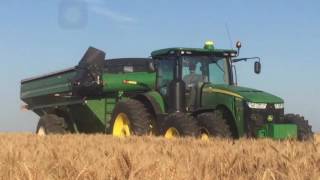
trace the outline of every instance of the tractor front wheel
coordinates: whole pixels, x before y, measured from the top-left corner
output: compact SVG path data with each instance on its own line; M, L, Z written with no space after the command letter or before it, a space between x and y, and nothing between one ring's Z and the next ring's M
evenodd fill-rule
M198 137L199 135L199 128L197 125L196 121L192 116L182 113L175 113L168 115L168 116L164 121L162 124L161 128L162 134L163 134L165 138L170 139L177 137L184 137L188 136L193 137Z
M298 131L297 135L298 139L298 140L303 141L312 140L314 137L314 135L312 131L312 127L309 125L308 121L303 118L305 117L295 114L286 114L284 117L284 122L287 123L293 124L297 125Z
M206 136L212 137L231 138L232 138L232 133L231 133L229 125L227 124L227 120L224 116L223 111L217 109L216 111L203 113L197 116L197 118L201 131L202 137L208 135Z
M112 134L113 136L122 137L127 137L133 135L137 135L139 136L144 135L151 134L152 126L151 124L153 116L150 114L144 104L137 100L132 99L128 99L130 100L118 102L116 106L113 113L112 122L111 120Z

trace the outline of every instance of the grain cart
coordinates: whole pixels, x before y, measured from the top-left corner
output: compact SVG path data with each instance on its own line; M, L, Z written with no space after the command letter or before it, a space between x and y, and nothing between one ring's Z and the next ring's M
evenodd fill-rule
M312 139L313 135L311 127L305 119L301 116L293 114L284 115L284 102L281 98L259 90L237 86L236 75L232 69L237 62L250 60L255 58L237 58L242 44L237 43L237 50L215 48L213 42L208 41L203 48L170 48L158 50L151 53L151 58L134 58L112 59L105 60L105 53L100 50L90 47L76 67L21 81L21 99L26 103L25 107L39 115L40 117L36 132L40 134L69 133L108 133L115 136L124 137L134 135L162 135L166 138L192 136L206 138L210 136L228 138L251 137L257 138L268 137L275 139L297 138L301 140ZM260 59L256 58L254 69L256 73L260 73L261 68Z

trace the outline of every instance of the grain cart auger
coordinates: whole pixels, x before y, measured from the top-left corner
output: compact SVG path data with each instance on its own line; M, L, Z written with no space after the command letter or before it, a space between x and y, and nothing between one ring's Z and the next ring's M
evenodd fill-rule
M252 137L256 138L267 137L278 139L297 138L301 140L312 139L313 135L310 124L301 116L292 114L284 115L284 101L280 98L262 91L238 86L236 82L236 75L232 69L237 62L253 59L259 59L255 64L255 72L260 73L261 67L260 58L237 58L241 44L237 43L238 50L216 49L212 41L208 41L203 48L170 48L158 50L151 53L151 58L133 58L111 59L105 60L105 52L90 47L77 66L69 69L21 81L21 99L26 103L26 107L41 116L36 130L38 134L71 133L107 133L120 137L135 135L162 135L168 138L189 136L206 138L211 137L235 138L244 137Z

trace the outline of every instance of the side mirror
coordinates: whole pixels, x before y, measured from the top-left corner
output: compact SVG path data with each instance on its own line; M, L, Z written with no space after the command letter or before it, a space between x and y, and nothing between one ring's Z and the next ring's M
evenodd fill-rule
M260 74L261 72L261 63L258 61L257 60L254 64L254 70L256 74Z

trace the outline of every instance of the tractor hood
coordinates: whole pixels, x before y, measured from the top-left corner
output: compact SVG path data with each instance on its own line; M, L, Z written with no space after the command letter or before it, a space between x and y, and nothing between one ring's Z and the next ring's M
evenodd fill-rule
M264 92L263 91L249 88L237 86L227 85L216 85L208 84L210 85L206 85L203 90L208 92L212 92L224 94L237 97L239 98L243 98L245 100L249 102L260 103L281 103L285 102L281 98L271 94Z

